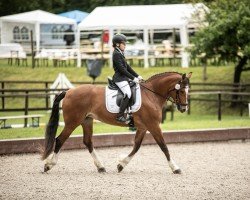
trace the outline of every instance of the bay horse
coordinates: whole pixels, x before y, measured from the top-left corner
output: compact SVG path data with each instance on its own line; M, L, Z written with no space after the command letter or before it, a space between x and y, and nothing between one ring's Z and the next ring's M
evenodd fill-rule
M108 124L119 126L129 126L127 125L116 121L116 115L107 111L105 103L105 87L87 84L70 89L59 94L54 101L50 118L46 128L45 137L45 145L42 157L42 160L45 160L44 172L46 172L56 165L58 158L59 151L64 143L74 130L80 125L83 127L83 141L92 157L97 168L98 172L107 172L101 160L98 156L95 150L92 142L93 128L93 119L96 119ZM130 161L138 150L147 131L151 133L157 143L165 155L172 172L176 174L180 174L181 170L170 156L167 146L164 140L160 125L162 114L162 109L165 101L171 99L177 105L177 109L181 112L185 112L188 108L188 100L189 80L192 74L191 71L188 75L175 72L166 72L164 73L156 74L145 81L140 83L142 101L140 110L132 114L136 130L133 149L128 155L120 159L117 166L118 172L121 172ZM62 131L58 137L56 136L59 120L59 102L63 99L62 109L65 125Z

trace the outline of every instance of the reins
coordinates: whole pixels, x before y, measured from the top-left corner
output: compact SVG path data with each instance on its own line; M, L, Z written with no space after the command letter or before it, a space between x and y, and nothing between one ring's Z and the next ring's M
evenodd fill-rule
M185 87L183 87L178 89L174 88L168 91L166 97L165 97L158 93L145 86L141 84L139 85L151 92L157 95L165 100L170 101L173 103L174 103L181 106L185 106L188 104L180 104L179 101L179 90L180 90ZM173 91L175 91L176 89L176 100L174 101L171 100L169 94ZM177 100L178 98L178 102Z
M169 99L171 97L168 97L170 92L175 91L173 90L177 90L175 88L169 91L168 92L166 96L167 97L165 97L160 94L156 92L141 84L139 85L142 86L144 88L157 95L165 100L169 101L167 100L170 100L173 104L174 102Z

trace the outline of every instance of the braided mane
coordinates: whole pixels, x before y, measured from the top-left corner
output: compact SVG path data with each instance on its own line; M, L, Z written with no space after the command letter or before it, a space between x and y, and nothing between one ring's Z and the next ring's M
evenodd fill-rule
M153 80L159 77L166 76L168 76L172 74L176 74L183 75L181 73L175 72L165 72L157 74L156 74L147 79L145 82L148 82Z

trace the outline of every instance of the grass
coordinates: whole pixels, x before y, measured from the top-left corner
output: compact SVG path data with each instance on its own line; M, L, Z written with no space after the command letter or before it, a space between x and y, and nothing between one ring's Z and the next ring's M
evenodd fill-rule
M217 121L217 108L216 103L210 102L197 102L193 101L191 104L191 115L181 114L175 111L175 117L174 121L168 121L161 125L163 130L201 129L205 128L209 129L214 128L243 127L249 127L250 117L249 119L247 109L244 110L244 116L240 118L238 109L231 109L228 104L223 104L222 111L223 112L222 121ZM8 66L6 60L0 60L0 80L21 80L54 81L59 73L64 73L70 81L92 81L90 77L87 74L86 67L79 68L73 67L37 67L33 69L31 67L19 66ZM232 83L233 81L234 65L227 66L209 66L207 69L207 80L203 81L203 67L195 67L185 68L168 66L162 67L150 67L146 69L137 66L133 67L135 71L146 79L155 74L168 71L176 71L182 73L194 72L191 81L192 82L225 83ZM0 139L17 138L43 137L45 126L37 128L5 129L0 129ZM127 132L128 128L117 127L108 125L101 123L95 123L94 128L94 132L95 134L115 132ZM8 99L6 107L11 108L23 107L24 103L23 99L12 98ZM95 81L106 81L108 76L113 76L113 70L106 65L102 70L101 76ZM44 88L44 85L30 84L28 85L6 84L5 88ZM45 104L44 99L32 99L30 103L32 107L40 106ZM244 71L241 79L242 83L250 83L250 71ZM46 123L50 115L46 112L35 111L37 112L29 112L29 114L46 114L41 120L42 123ZM23 113L11 112L0 112L0 116L17 115L23 115ZM77 128L73 134L81 134L82 132L81 128ZM23 120L14 120L9 122L14 124L17 123L23 123ZM60 126L58 132L62 130Z
M218 121L216 115L196 115L198 114L190 115L185 114L187 113L182 114L178 112L175 112L174 121L166 120L161 126L162 130L167 131L179 130L198 129L203 129L226 128L249 127L250 119L248 116L239 117L241 116L234 116L228 115L222 116L222 121ZM45 125L37 128L22 128L14 129L16 128L8 129L0 129L0 139L26 138L37 137L44 137ZM112 133L123 132L129 132L129 129L125 127L121 127L113 126L95 121L94 126L94 134ZM82 130L79 126L73 133L73 135L82 135ZM59 126L57 134L59 134L63 127Z
M93 81L87 74L86 67L77 68L72 66L70 67L37 67L33 69L29 66L30 67L22 66L9 66L6 60L0 60L0 80L30 80L45 81L43 80L54 81L59 73L64 73L70 81ZM203 82L203 67L195 67L185 68L169 66L159 67L150 67L146 69L141 67L135 66L134 69L141 75L146 79L155 74L168 71L177 71L181 73L187 73L193 71L192 82ZM209 66L207 70L207 74L208 78L205 82L229 83L233 82L234 65L230 65L228 66ZM113 75L113 69L107 66L102 69L101 75L95 81L107 81L107 77ZM250 71L242 72L242 77L241 81L244 83L250 83ZM29 85L29 87L37 87L37 85ZM16 85L10 85L10 87L14 87Z

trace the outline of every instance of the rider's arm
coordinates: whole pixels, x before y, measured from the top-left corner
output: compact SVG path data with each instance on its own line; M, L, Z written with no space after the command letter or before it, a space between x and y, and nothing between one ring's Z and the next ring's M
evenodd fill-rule
M133 76L138 77L139 76L132 68L129 64L127 64L127 68L128 72L132 74Z
M113 54L113 61L115 65L119 72L132 80L136 77L130 73L128 72L130 71L126 70L126 66L124 66L124 64L122 56L120 53L117 53Z

